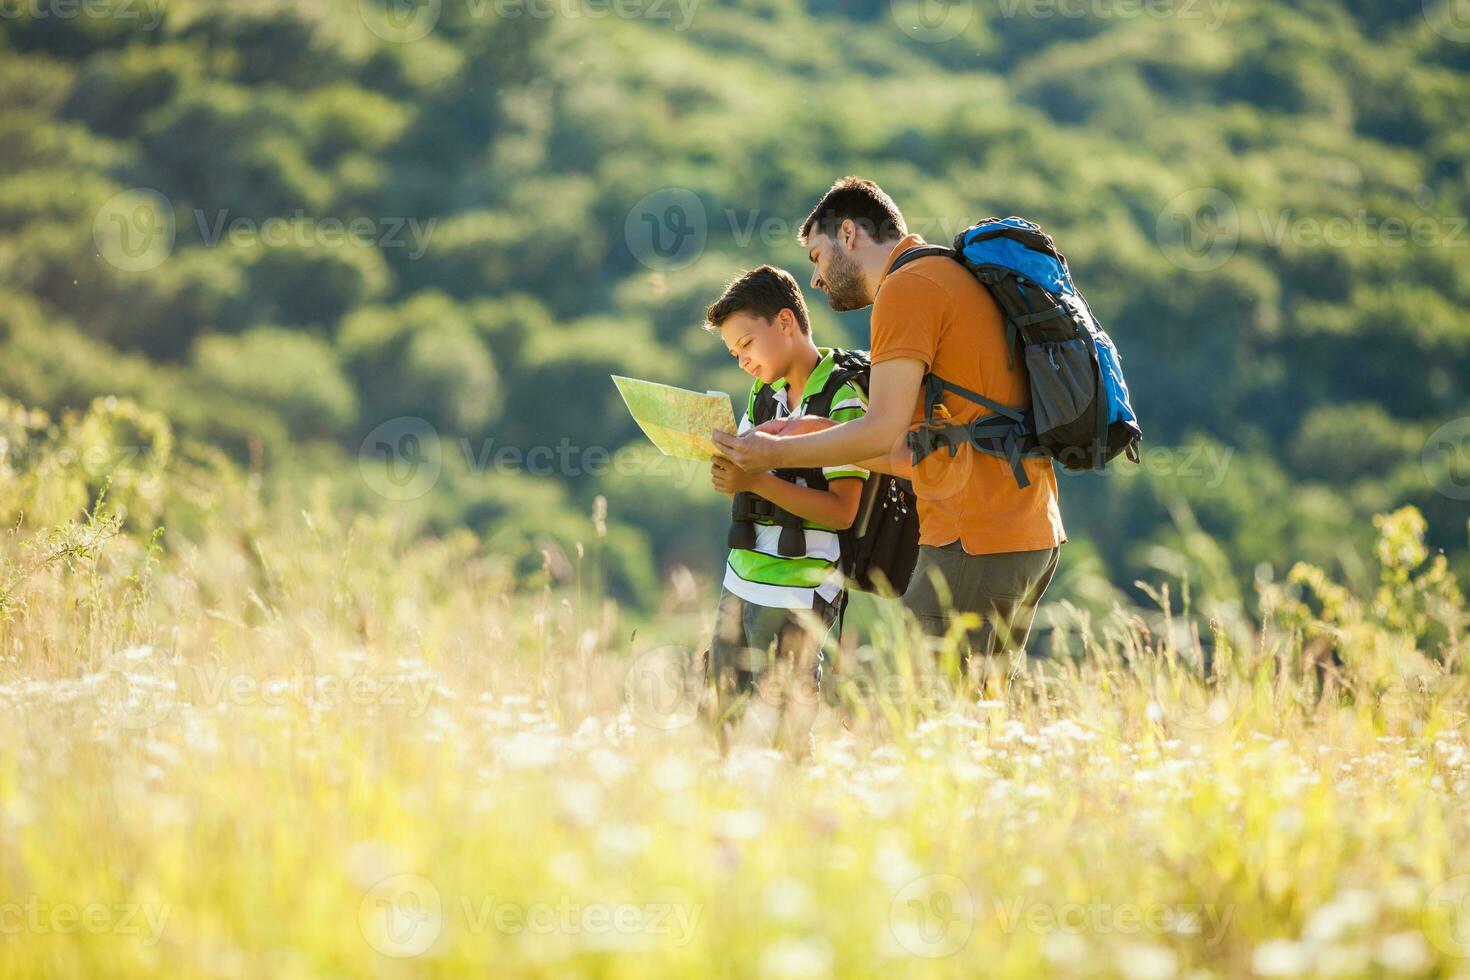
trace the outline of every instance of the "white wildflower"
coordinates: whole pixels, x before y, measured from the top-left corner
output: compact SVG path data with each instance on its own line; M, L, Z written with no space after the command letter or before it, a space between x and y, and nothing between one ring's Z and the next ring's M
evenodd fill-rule
M1255 949L1252 955L1252 970L1261 976L1274 977L1285 977L1302 975L1311 970L1313 957L1312 950L1308 944L1289 940L1273 940L1262 944Z

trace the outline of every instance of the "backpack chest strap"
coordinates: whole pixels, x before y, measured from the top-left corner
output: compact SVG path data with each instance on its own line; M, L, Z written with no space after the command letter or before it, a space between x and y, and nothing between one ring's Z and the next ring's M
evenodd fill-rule
M977 451L1004 458L1009 462L1018 486L1023 489L1031 485L1022 461L1025 457L1045 455L1033 432L1029 412L1004 405L961 386L955 385L931 373L925 379L925 422L917 429L910 432L907 439L914 467L940 447L947 448L951 457L956 456L961 446L970 445ZM991 409L992 413L965 424L940 422L935 415L935 409L946 390Z

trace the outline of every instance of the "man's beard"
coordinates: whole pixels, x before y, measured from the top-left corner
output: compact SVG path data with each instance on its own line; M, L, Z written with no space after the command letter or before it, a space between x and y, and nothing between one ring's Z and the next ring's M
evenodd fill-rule
M833 255L824 276L829 304L834 311L843 312L865 308L871 304L861 271L856 261L840 253Z

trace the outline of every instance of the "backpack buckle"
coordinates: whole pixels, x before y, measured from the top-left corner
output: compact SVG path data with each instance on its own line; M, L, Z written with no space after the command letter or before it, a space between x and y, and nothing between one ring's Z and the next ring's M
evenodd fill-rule
M953 426L946 426L936 434L936 440L947 447L951 459L957 455L960 444L960 440L955 438L954 430L959 427Z
M916 466L926 457L942 446L948 448L948 455L952 458L956 456L961 445L969 441L969 432L966 426L951 424L939 424L923 423L921 427L909 433L907 443L912 453L912 465Z
M965 427L951 424L944 425L934 425L926 429L931 451L941 446L946 447L950 457L956 457L961 444L968 441L968 434Z

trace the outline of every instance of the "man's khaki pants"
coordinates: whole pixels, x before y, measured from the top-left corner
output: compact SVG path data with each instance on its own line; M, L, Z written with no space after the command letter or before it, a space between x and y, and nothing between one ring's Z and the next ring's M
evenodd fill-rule
M934 637L947 634L954 612L976 613L982 621L981 625L967 631L964 654L967 661L970 654L1018 653L1024 651L1035 611L1056 570L1060 548L975 555L967 554L959 540L943 546L921 546L913 577L901 601L913 613L926 633ZM935 575L941 576L950 595L947 604L935 582Z

